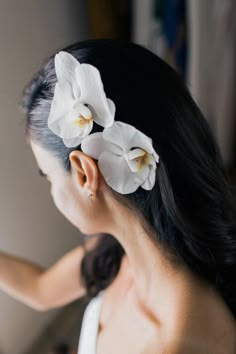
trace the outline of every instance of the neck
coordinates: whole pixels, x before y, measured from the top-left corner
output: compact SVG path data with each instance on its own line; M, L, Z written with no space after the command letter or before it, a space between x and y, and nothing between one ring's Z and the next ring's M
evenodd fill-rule
M130 264L134 278L135 284L140 295L143 294L145 298L151 291L156 284L160 284L160 281L165 283L168 277L168 275L173 273L170 263L164 255L160 248L152 239L150 234L145 231L140 221L140 217L135 215L134 211L129 209L122 205L114 205L111 209L112 211L117 210L117 211L114 217L114 212L111 212L111 217L106 219L110 219L107 231L106 232L111 234L116 238L123 248Z

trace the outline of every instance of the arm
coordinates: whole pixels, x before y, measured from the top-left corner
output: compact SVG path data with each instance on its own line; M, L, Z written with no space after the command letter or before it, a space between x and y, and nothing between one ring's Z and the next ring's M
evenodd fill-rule
M44 311L53 308L65 305L85 295L87 291L82 284L80 276L80 265L84 255L84 246L79 246L67 253L48 269L44 269L40 266L16 256L10 255L6 253L0 252L0 288L15 298L39 311ZM94 248L100 236L96 236L86 241L86 249Z

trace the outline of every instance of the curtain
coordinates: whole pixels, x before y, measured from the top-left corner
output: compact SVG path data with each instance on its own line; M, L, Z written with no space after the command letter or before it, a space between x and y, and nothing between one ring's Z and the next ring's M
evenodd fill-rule
M236 115L236 102L235 98L236 86L236 0L188 0L188 36L189 40L188 83L190 89L194 97L198 103L209 122L221 150L223 159L226 167L230 169L234 163L235 155Z

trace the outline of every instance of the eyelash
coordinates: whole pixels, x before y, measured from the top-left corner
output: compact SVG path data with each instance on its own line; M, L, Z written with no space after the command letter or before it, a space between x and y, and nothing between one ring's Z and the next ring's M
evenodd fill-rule
M43 173L41 169L39 169L39 172L40 176L44 177L48 176L47 175Z

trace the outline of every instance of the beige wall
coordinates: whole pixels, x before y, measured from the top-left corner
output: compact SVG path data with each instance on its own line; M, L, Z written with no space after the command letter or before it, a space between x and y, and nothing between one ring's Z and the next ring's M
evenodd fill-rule
M49 193L49 185L47 181L39 177L37 167L29 146L25 144L24 129L24 121L17 108L22 88L32 75L39 67L43 59L62 47L80 39L86 39L87 35L85 0L0 0L0 123L0 225L0 249L18 255L47 266L53 263L64 253L79 243L80 238L79 233L59 212L54 206ZM0 350L5 354L20 354L26 349L41 330L58 311L54 310L44 313L39 313L27 307L0 291Z

